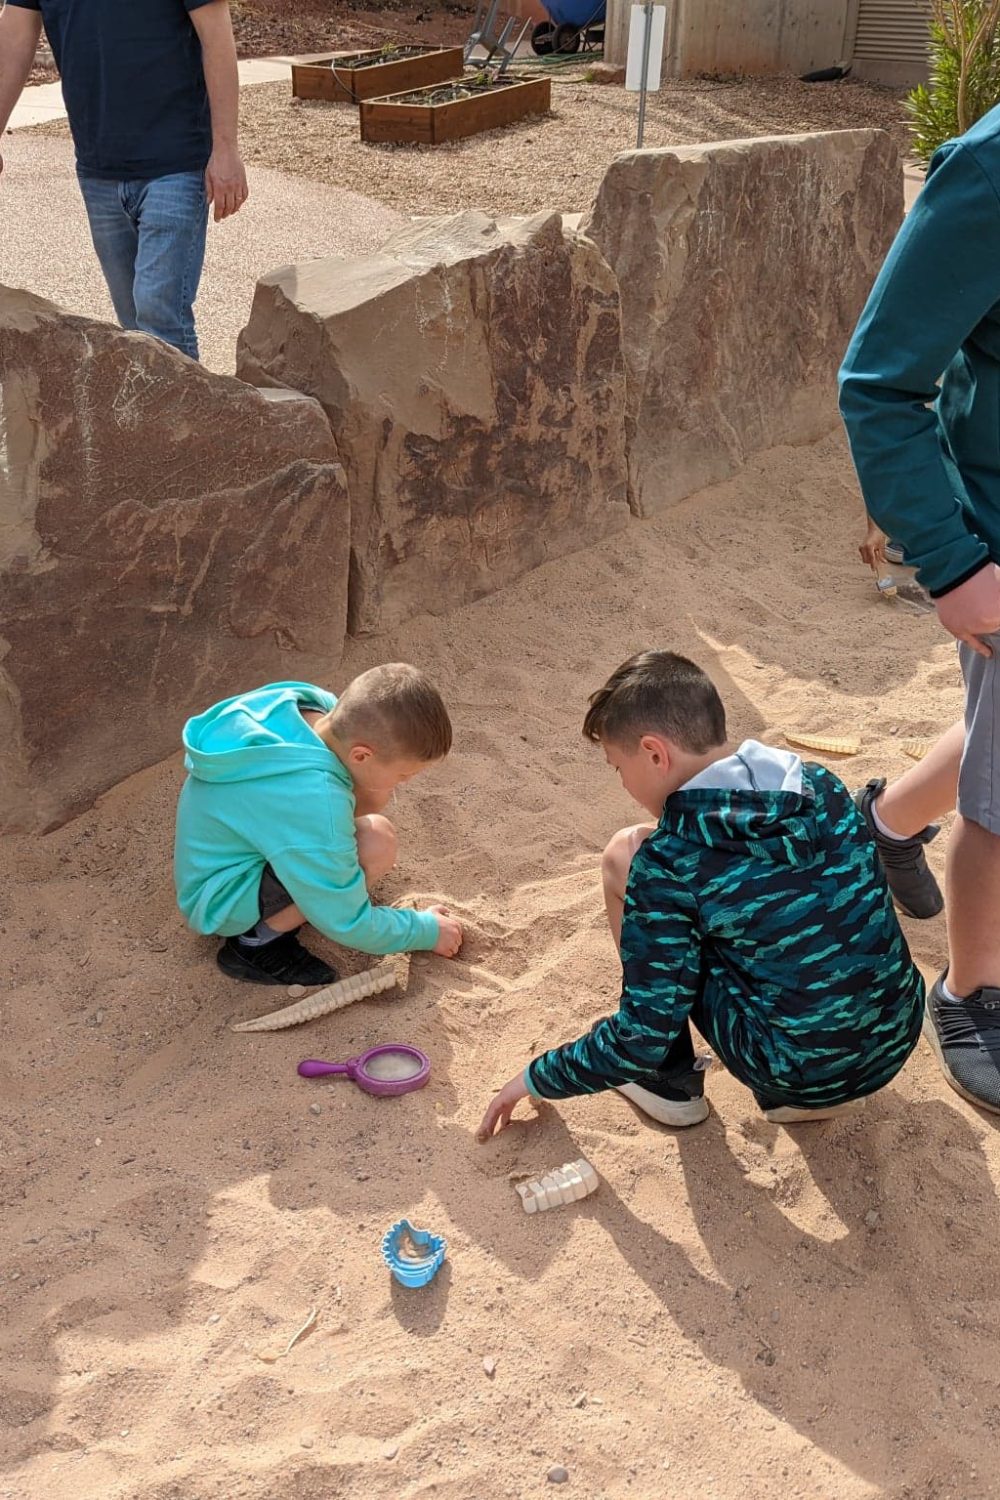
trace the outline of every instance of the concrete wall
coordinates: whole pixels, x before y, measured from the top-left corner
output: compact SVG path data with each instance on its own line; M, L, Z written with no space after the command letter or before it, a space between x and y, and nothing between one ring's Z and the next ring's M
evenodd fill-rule
M664 59L665 76L686 77L702 74L800 74L844 61L849 6L846 0L671 0L668 9ZM625 64L631 0L609 0L605 45L606 60L615 65Z

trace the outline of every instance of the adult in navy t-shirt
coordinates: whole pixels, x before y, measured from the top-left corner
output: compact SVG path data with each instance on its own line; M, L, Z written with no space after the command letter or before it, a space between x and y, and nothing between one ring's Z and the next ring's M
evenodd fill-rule
M0 107L4 98L4 74L27 79L42 21L62 80L64 100L76 151L77 168L95 246L122 326L152 333L197 358L193 308L203 261L208 205L214 203L216 220L239 210L248 193L237 146L238 79L228 0L9 0L0 15Z

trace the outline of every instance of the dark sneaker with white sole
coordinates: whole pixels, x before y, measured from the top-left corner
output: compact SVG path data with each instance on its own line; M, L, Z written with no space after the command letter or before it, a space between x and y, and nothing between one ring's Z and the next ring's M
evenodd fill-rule
M701 1059L702 1066L689 1071L658 1075L646 1075L651 1087L633 1083L617 1086L617 1090L645 1114L659 1123L676 1128L683 1128L700 1123L708 1117L709 1107L704 1095L704 1082L708 1059Z
M1000 988L983 988L962 999L951 1000L944 994L940 978L927 993L923 1033L932 1048L947 1081L956 1092L972 1103L991 1112L1000 1114Z
M885 777L870 781L854 794L854 801L865 820L875 844L894 902L904 914L914 918L925 919L936 916L943 910L944 900L940 887L927 862L924 849L940 832L939 826L930 824L914 837L896 840L888 837L880 831L874 819L873 804L886 786Z
M221 970L231 978L260 984L316 986L330 984L338 979L337 971L324 961L311 953L299 942L293 930L261 946L246 946L234 937L227 938L218 951L217 962Z

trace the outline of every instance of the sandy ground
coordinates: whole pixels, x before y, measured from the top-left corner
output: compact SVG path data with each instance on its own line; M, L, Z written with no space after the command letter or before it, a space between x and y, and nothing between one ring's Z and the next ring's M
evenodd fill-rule
M234 1035L228 1024L283 1000L227 981L175 913L168 872L179 759L137 776L59 832L4 844L4 1208L0 1284L0 1495L5 1500L474 1500L525 1500L550 1493L549 1468L565 1464L570 1496L730 1500L944 1500L1000 1494L996 1379L1000 1145L995 1125L947 1090L924 1043L896 1082L857 1117L792 1133L762 1122L743 1088L713 1069L709 1121L677 1135L645 1123L614 1093L532 1111L489 1147L472 1137L490 1092L542 1046L573 1036L616 1002L616 962L603 924L597 874L602 843L636 812L579 728L587 694L628 652L653 643L692 653L711 670L729 706L732 734L779 738L784 730L861 735L863 754L840 766L849 783L907 768L900 741L934 733L961 703L954 651L929 615L878 599L856 556L858 504L841 440L835 436L810 449L778 451L751 463L744 474L589 552L545 566L502 595L353 648L333 687L367 664L404 655L432 672L454 710L455 753L397 799L403 858L385 898L446 899L468 924L461 959L414 958L405 990L282 1035ZM294 1072L302 1056L342 1058L389 1039L414 1041L433 1058L425 1092L381 1103L344 1084L306 1084ZM382 1231L402 1213L448 1237L448 1267L423 1293L394 1288L378 1257ZM510 1178L582 1155L598 1168L602 1187L585 1203L530 1219L520 1211ZM908 927L916 955L930 973L943 959L941 919ZM316 1328L276 1365L257 1356L281 1349L314 1308ZM940 874L945 836L930 851Z
M255 165L248 170L252 198L242 214L209 228L205 270L196 311L203 362L223 374L234 372L236 339L248 319L257 278L283 264L333 254L364 254L377 248L403 220L398 211L349 190L311 182ZM30 130L15 132L3 138L5 168L0 179L0 279L7 285L26 287L75 313L111 319L114 313L90 242L88 225L75 174L71 144L65 136L47 139Z

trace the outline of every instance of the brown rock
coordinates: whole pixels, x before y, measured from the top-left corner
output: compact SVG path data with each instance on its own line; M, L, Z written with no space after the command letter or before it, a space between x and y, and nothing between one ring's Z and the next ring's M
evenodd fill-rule
M623 527L627 519L624 443L624 379L618 291L613 274L593 244L565 227L556 213L500 223L472 212L411 224L373 257L318 261L274 272L259 283L250 322L239 340L238 371L259 385L286 384L318 397L329 417L348 473L352 516L351 630L361 633L390 627L419 611L439 613L495 590L549 558L586 546Z
M221 697L262 681L328 673L341 655L346 614L347 498L329 425L315 401L292 398L276 406L238 381L211 374L156 340L74 316L26 293L0 287L0 828L25 829L54 827L114 782L178 749L183 719Z
M586 80L591 83L602 85L624 85L627 70L622 66L616 66L606 63L596 63L586 69Z
M734 473L755 450L813 440L837 423L835 376L851 332L902 216L902 180L894 144L883 131L857 130L634 152L619 157L609 168L583 230L595 240L619 276L628 374L627 421L631 507L642 516Z

